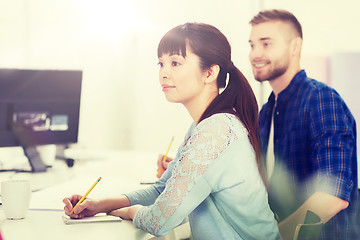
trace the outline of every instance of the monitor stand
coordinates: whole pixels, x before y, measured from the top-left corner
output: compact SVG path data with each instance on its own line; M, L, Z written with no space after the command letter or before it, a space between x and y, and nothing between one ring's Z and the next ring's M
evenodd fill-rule
M13 127L13 132L17 138L20 144L19 144L22 148L24 152L24 153L28 160L31 167L31 172L45 172L47 168L47 165L45 165L36 147L36 145L30 143L30 138L27 137L26 133L21 127L19 128Z
M22 146L24 153L28 159L29 162L31 167L31 172L44 172L47 170L48 166L44 164L38 151L36 147L37 146Z
M61 144L63 145L59 144L61 145L57 145L56 155L56 159L64 160L68 167L73 167L74 165L75 160L72 158L66 157L65 154L65 148L66 150L69 146L66 144Z

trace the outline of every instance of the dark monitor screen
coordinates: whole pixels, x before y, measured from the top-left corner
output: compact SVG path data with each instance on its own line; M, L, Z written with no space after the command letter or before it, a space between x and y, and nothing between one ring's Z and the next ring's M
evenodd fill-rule
M0 147L21 146L29 147L39 145L76 143L78 138L79 118L82 75L82 71L72 70L34 70L12 69L0 69Z

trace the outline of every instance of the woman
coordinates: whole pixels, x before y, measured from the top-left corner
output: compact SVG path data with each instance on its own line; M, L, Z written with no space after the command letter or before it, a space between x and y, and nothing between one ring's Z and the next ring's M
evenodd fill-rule
M158 46L159 78L162 89L168 101L184 104L194 121L176 155L161 178L152 187L125 195L120 199L85 200L70 216L75 218L92 215L102 212L132 220L136 226L157 236L166 235L188 216L193 239L276 239L280 238L274 217L267 203L267 193L264 181L265 177L260 158L258 132L258 110L255 97L246 79L231 61L231 48L225 36L217 29L211 25L196 23L186 23L171 30L163 37ZM76 195L70 198L64 198L65 212L68 216L71 210L81 196Z

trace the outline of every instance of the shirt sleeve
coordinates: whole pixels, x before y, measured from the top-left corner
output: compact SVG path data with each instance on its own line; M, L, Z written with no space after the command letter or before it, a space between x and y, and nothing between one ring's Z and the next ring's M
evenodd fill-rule
M152 185L149 187L145 189L139 190L125 194L125 196L127 196L130 201L131 205L134 205L139 204L144 206L148 206L153 204L158 196L164 191L167 180L170 178L172 170L176 161L171 161L168 166L168 168L164 173L161 178ZM173 159L175 159L179 158L178 157L179 152L176 157Z
M312 140L312 147L314 150L314 155L315 163L319 169L318 182L317 190L321 190L350 202L350 194L354 185L353 181L352 170L353 149L356 143L351 114L340 96L333 90L329 88L325 88L313 95L309 106L313 106L310 112L310 133Z
M211 187L204 176L210 164L220 156L221 154L229 145L233 135L225 121L220 116L206 119L197 125L192 134L185 144L180 150L180 154L171 176L166 183L165 189L151 206L143 207L135 214L134 223L137 227L149 232L156 236L160 236L168 234L170 230L179 225L211 192Z
M170 162L166 171L163 173L161 178L148 188L131 192L125 194L130 201L131 205L134 205L139 204L144 206L148 206L153 204L158 196L162 193L165 188L166 183L167 181L171 176L176 160L177 159L179 159L179 150L173 160L173 161ZM184 138L184 140L188 139L195 125L193 123L188 130Z

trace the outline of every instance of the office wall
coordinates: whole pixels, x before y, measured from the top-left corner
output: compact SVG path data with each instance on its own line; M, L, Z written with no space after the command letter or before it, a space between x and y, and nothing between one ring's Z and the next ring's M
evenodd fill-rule
M128 102L133 102L132 97L133 87L127 70L132 63L131 52L133 48L133 40L131 30L125 26L127 14L118 14L120 9L131 14L132 5L121 1L102 1L99 8L99 1L45 0L14 0L10 1L0 0L0 67L47 69L78 69L83 70L83 85L79 140L82 146L93 148L125 149L132 147L129 137L132 127L132 105ZM116 7L111 6L112 2Z
M171 137L175 135L175 141L171 151L175 152L176 148L183 140L184 135L190 125L192 120L183 105L167 102L161 90L158 78L157 53L157 46L161 38L167 31L176 26L188 22L204 22L215 25L227 36L232 46L233 56L233 61L240 69L244 69L247 75L251 74L248 64L247 58L248 50L248 35L249 31L248 20L250 18L252 10L255 6L246 1L223 1L221 4L215 1L201 0L195 1L188 0L180 1L169 1L165 0L149 1L143 0L136 3L135 12L140 15L147 26L136 32L136 42L140 57L135 60L141 67L142 71L137 71L137 81L139 85L135 89L135 94L138 98L135 115L135 132L134 144L135 148L165 152Z
M233 47L234 61L244 73L249 80L261 105L266 99L271 90L266 82L262 87L253 79L248 59L248 37L250 30L248 23L251 17L260 7L269 8L282 8L292 11L299 19L303 26L304 37L302 65L310 76L331 85L330 78L330 57L339 52L360 50L359 31L351 27L356 23L360 23L356 14L360 3L355 0L347 0L342 2L321 0L315 1L307 0L287 1L275 0L253 1L226 1L222 4L212 4L212 1L184 1L180 3L173 1L162 1L138 1L135 10L151 27L146 30L137 32L137 48L143 54L149 53L149 57L144 57L142 66L149 65L147 62L155 52L149 52L149 45L157 45L159 38L169 29L175 25L188 21L204 21L219 27L228 37ZM166 102L154 77L152 81L148 81L150 76L158 70L153 64L152 68L148 68L148 72L140 72L138 79L144 80L146 92L141 88L137 88L135 96L149 96L148 101L137 101L136 114L137 118L134 143L135 148L146 149L156 149L164 152L171 135L176 135L179 144L182 140L183 133L191 121L183 107ZM151 35L158 35L152 39Z
M172 135L176 136L175 145L179 142L191 121L185 109L180 105L167 103L158 83L158 71L156 51L158 42L165 32L176 25L189 21L207 22L218 26L228 37L233 46L234 62L242 68L247 64L246 56L249 46L235 44L239 42L247 42L248 28L247 21L256 6L248 2L241 3L233 0L223 1L220 6L216 1L176 1L158 0L150 1L144 0L124 1L106 0L102 1L72 0L16 0L12 1L0 0L0 29L2 37L0 41L0 67L32 68L39 69L82 69L84 73L80 124L79 145L91 148L124 149L137 149L163 151Z
M135 0L131 1L109 0L98 1L88 0L0 0L0 67L11 67L45 69L82 69L84 73L80 126L79 145L89 148L124 149L134 149L164 152L172 135L176 138L174 146L179 145L191 120L183 106L166 102L158 82L158 72L156 51L159 40L170 28L188 21L206 22L217 26L228 38L233 48L233 60L249 80L261 105L266 100L271 88L266 84L262 87L253 79L248 59L248 38L250 30L248 22L260 7L269 8L282 8L294 12L302 24L304 33L303 64L308 70L309 75L327 82L329 70L326 63L330 57L338 52L349 52L360 51L359 32L357 26L359 21L356 15L360 6L357 0L332 1L318 0L265 0L261 1L245 0L226 0L221 2L213 0L182 1L164 0ZM313 65L318 62L318 68Z
M360 104L359 106L360 100L359 90L360 88L360 69L358 65L360 61L360 51L356 52L340 52L336 54L332 55L330 60L331 64L331 84L338 92L343 98L347 104L350 110L357 121L357 142L359 147L360 137Z

